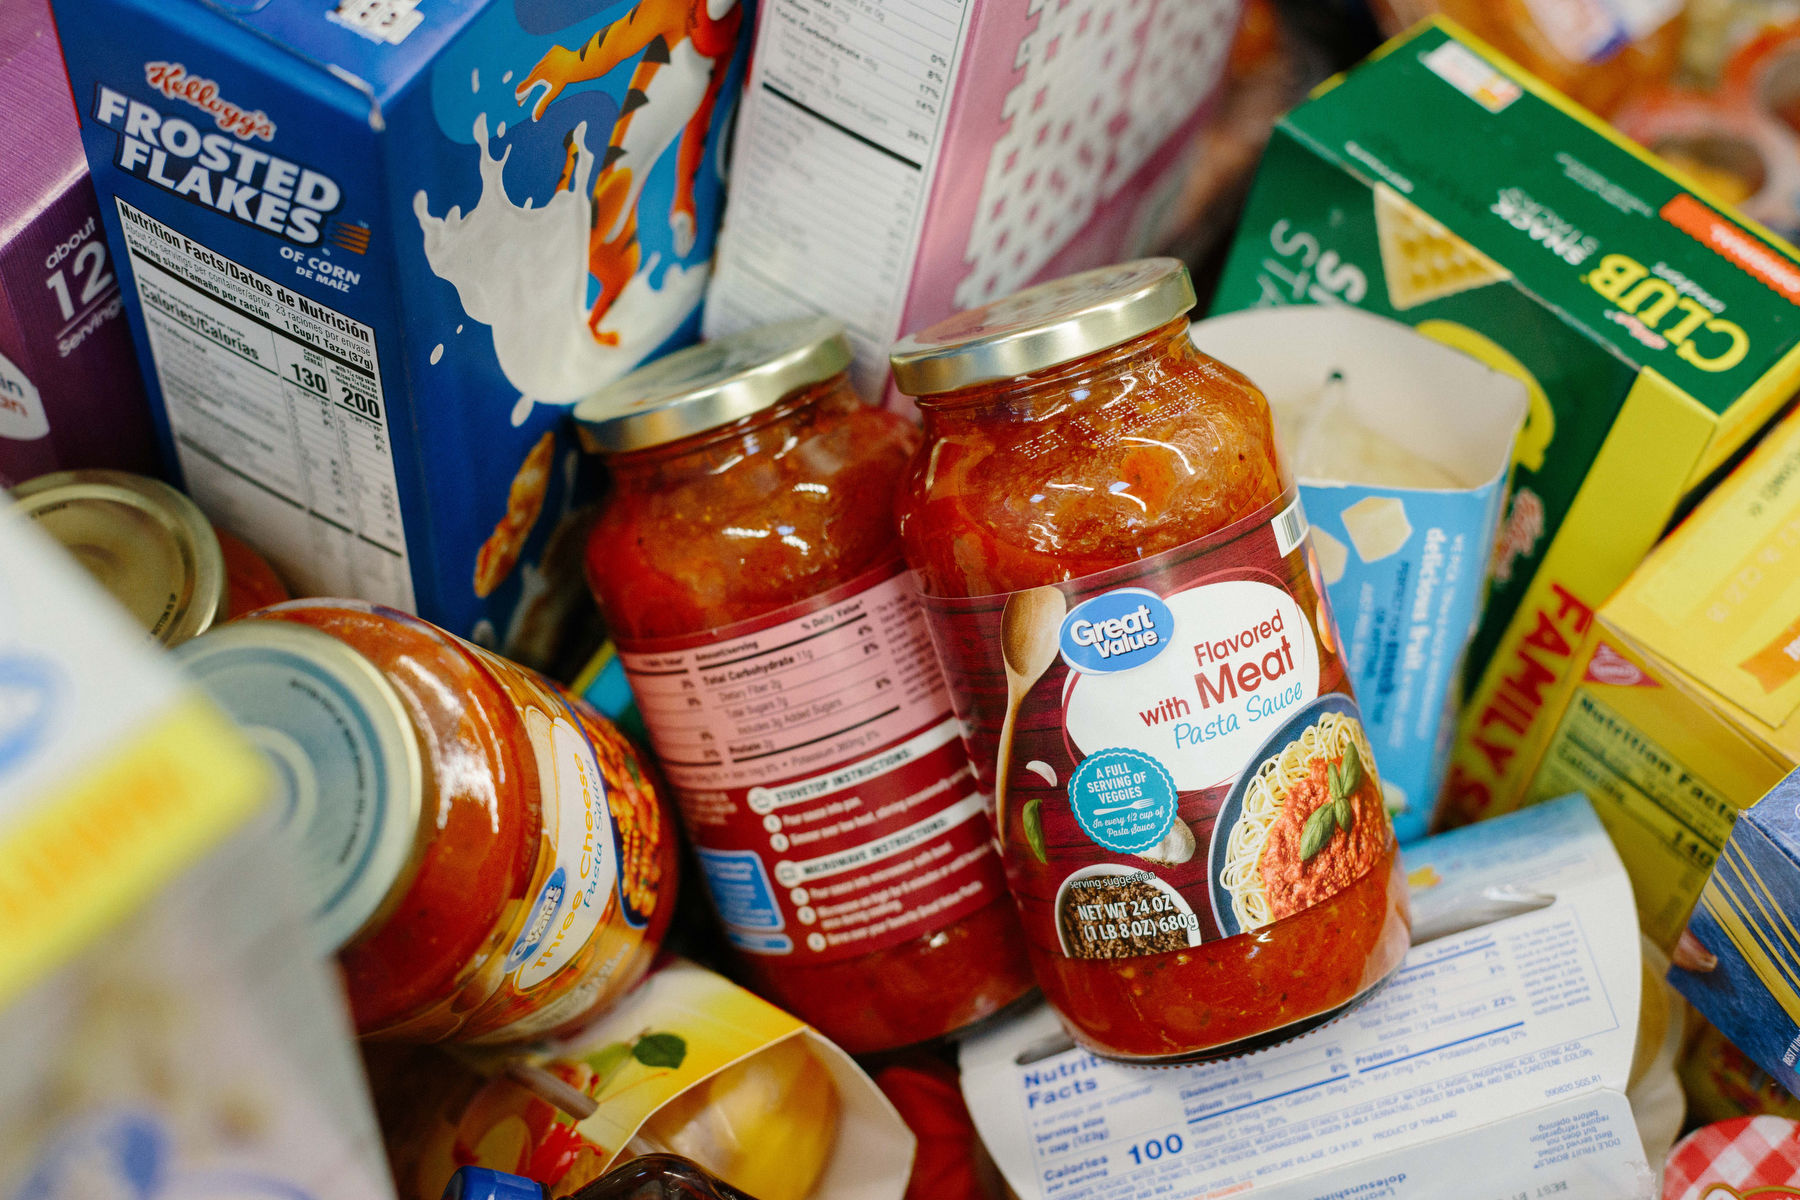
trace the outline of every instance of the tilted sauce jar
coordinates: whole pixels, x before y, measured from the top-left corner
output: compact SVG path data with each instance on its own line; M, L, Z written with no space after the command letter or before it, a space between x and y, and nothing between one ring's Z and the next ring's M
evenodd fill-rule
M187 643L176 652L190 672L267 754L281 783L276 828L306 872L319 939L338 952L359 1033L392 1039L500 1042L529 1039L576 1026L633 985L650 965L672 912L676 883L675 839L670 816L624 738L603 719L549 681L406 614L357 601L297 601L266 608Z
M210 524L192 499L157 479L109 469L83 469L43 475L20 484L11 492L19 511L62 544L161 644L172 647L223 621L288 598L288 591L268 563L244 542Z

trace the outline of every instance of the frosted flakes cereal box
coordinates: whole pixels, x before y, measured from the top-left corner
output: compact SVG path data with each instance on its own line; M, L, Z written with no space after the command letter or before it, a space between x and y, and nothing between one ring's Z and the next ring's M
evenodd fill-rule
M1366 63L1330 83L1278 124L1225 269L1215 309L1232 311L1267 305L1346 303L1398 319L1523 381L1530 409L1514 452L1514 490L1503 513L1484 614L1469 653L1469 685L1443 796L1449 817L1466 821L1515 809L1578 673L1577 656L1598 609L1651 548L1681 505L1768 421L1800 384L1800 259L1789 245L1741 219L1605 124L1448 23L1433 23L1390 43Z
M1179 227L1181 195L1222 83L1243 0L765 0L735 144L731 204L704 318L711 337L785 318L826 314L844 323L856 356L852 374L867 395L879 393L888 375L887 350L898 336L1037 282L1157 251ZM911 401L889 390L890 402L911 409Z
M299 593L354 596L403 608L480 642L513 647L580 558L553 536L585 489L563 413L576 398L696 335L722 196L721 146L742 78L752 14L743 0L59 0L54 4L101 207L170 462L205 511L261 549Z

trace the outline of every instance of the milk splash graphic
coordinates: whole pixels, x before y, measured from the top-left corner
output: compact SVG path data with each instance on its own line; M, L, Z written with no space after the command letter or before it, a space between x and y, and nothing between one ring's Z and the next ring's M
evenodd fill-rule
M435 274L454 286L466 315L491 327L498 365L522 398L511 414L514 426L522 424L534 403L566 405L628 372L674 332L699 303L707 279L708 266L670 266L659 289L649 283L660 258L654 255L627 283L607 314L606 331L617 336L617 345L598 344L587 326L589 199L595 158L585 145L586 122L571 131L577 158L568 189L558 190L542 207L513 205L506 193L503 172L511 147L497 158L490 152L486 114L476 116L473 131L480 155L481 194L475 207L466 215L455 205L441 218L432 216L425 190L415 193L414 210L422 231L427 261Z

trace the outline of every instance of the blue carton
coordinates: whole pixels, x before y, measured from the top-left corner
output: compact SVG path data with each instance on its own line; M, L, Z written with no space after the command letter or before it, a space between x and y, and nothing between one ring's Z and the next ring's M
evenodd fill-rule
M1212 318L1193 326L1196 345L1252 378L1270 399L1288 466L1295 472L1310 527L1315 560L1332 607L1398 838L1410 844L1432 829L1460 698L1463 659L1487 596L1489 567L1516 439L1529 407L1526 387L1516 378L1396 321L1337 305L1256 310Z
M564 415L569 404L656 354L694 340L722 202L721 144L741 87L752 15L743 0L59 0L53 4L109 238L170 466L209 515L259 548L299 594L355 596L401 607L485 644L512 646L560 608L550 597L579 580L578 538L554 536L590 489Z
M1707 1020L1790 1092L1800 1096L1800 886L1800 770L1788 775L1752 807L1740 814L1703 890L1675 956L1677 962L1699 963L1707 955L1695 953L1694 940L1717 960L1711 969L1672 967L1667 978Z

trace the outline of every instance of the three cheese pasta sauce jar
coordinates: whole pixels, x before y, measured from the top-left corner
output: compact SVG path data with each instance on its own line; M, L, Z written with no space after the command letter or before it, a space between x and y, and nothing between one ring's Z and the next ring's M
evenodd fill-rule
M850 347L834 322L808 319L752 330L670 355L579 403L575 417L588 446L604 455L613 485L589 540L587 570L664 773L671 783L712 900L752 986L853 1053L872 1053L938 1037L990 1015L1031 990L1032 978L980 795L899 547L893 507L918 431L900 416L865 405L849 384Z
M628 990L647 970L669 921L676 892L675 832L670 814L622 734L556 684L407 614L354 600L302 600L269 607L196 638L175 651L187 670L266 754L279 782L274 831L303 869L319 941L338 952L357 1029L365 1036L418 1041L513 1042L570 1030Z
M1286 1039L1339 1015L1396 970L1410 941L1405 877L1296 492L1278 456L1267 401L1250 380L1193 348L1186 315L1196 301L1184 266L1169 258L1107 267L1035 287L906 337L891 354L896 385L918 398L925 428L901 505L902 539L995 821L1037 978L1074 1038L1096 1054L1125 1061L1176 1062L1218 1057Z

